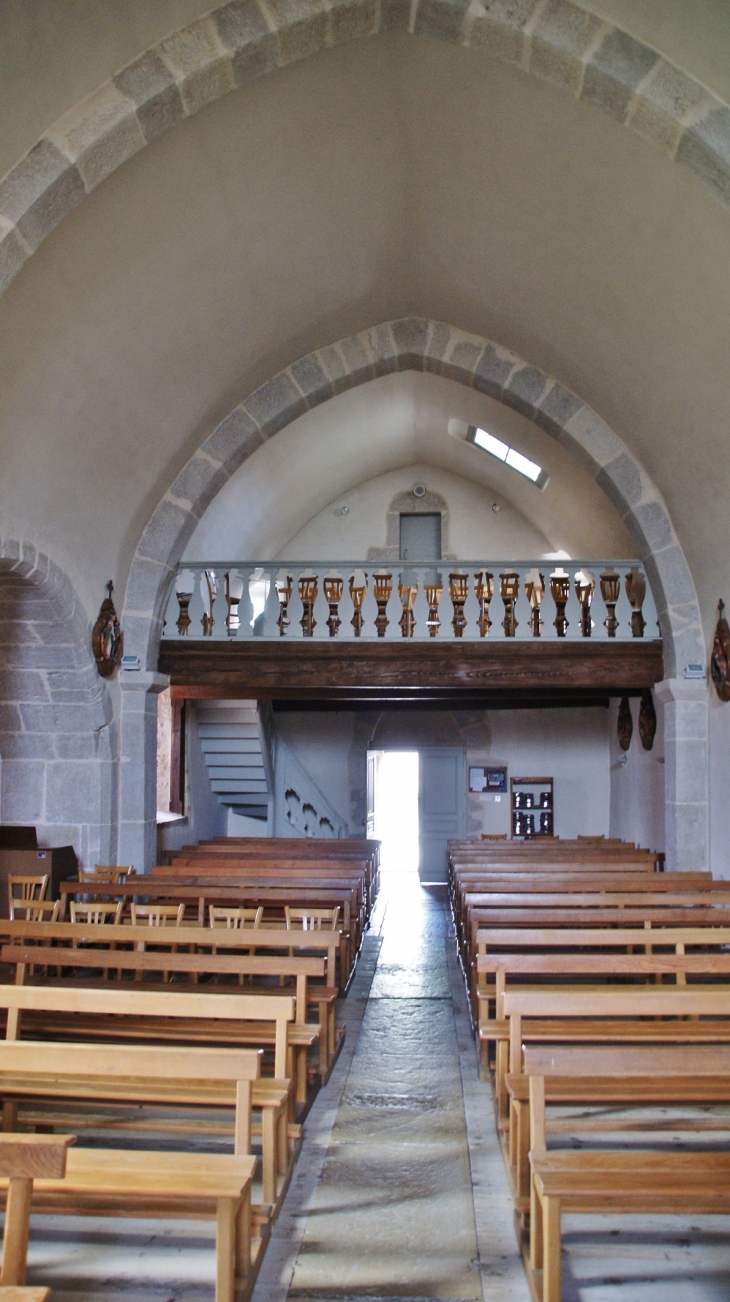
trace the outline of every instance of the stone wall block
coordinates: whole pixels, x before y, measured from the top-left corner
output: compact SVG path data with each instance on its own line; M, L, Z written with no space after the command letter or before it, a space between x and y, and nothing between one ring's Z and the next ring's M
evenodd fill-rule
M99 806L99 777L98 766L94 763L66 759L61 762L49 762L46 767L45 820L51 822L86 823L91 810Z
M329 43L337 45L368 36L375 31L377 9L375 0L334 0L331 9L329 19L330 30L329 35Z
M670 156L674 156L685 123L696 119L710 103L710 98L702 86L686 74L664 60L660 61L655 73L641 89L631 111L631 125L642 137Z
M538 368L528 365L514 371L510 378L504 394L504 400L508 401L529 418L532 419L549 383L548 377Z
M449 362L454 369L464 372L464 377L470 383L484 349L477 343L466 340L459 340L454 345L449 355Z
M524 28L532 17L537 7L538 0L496 0L485 7L485 13L475 15L471 29L469 43L472 48L485 50L495 57L507 62L520 62L523 56L525 44Z
M179 536L184 537L187 529L194 526L195 518L200 516L227 480L228 476L221 466L212 461L204 448L193 455L171 485L165 499L168 504L172 501L176 504L188 508L192 519L183 522ZM169 550L164 553L164 559L169 555Z
M302 395L286 372L281 372L254 392L246 401L245 408L260 429L264 438L269 438L285 425L294 420L306 410L306 404Z
M95 726L103 726L103 716L95 703L88 703L84 705L55 703L37 704L21 702L19 707L23 726L27 732L50 733L54 732L71 733L87 733L93 730Z
M18 759L30 759L45 760L55 758L56 753L52 737L41 734L11 733L0 733L0 752L4 763L9 760Z
M167 600L175 572L172 568L149 559L137 557L130 573L125 598L125 608L136 614L153 614L159 617Z
M99 738L97 733L92 731L85 734L57 734L55 738L54 753L52 757L61 760L97 760L99 756Z
M314 54L325 46L327 33L327 11L324 0L268 0L267 8L277 28L278 62L283 65Z
M510 358L502 356L492 343L486 345L474 372L474 387L489 396L501 398L505 386L514 367L514 361Z
M184 28L161 42L158 49L164 61L171 70L180 88L185 109L188 114L196 113L208 103L213 102L235 87L235 82L230 53L220 40L217 27L212 17L205 17L188 25Z
M88 192L145 145L145 140L132 100L120 92L113 82L108 82L61 118L48 133L48 138L77 166Z
M430 359L442 359L447 355L452 337L452 332L449 325L440 321L432 322L431 335L428 350L428 355Z
M699 663L706 666L708 657L702 628L695 623L678 632L675 628L671 635L671 640L665 636L665 661L667 660L666 645L672 645L675 663L674 672L679 674L684 672L684 668L691 663ZM665 673L670 673L668 664L665 668ZM676 616L673 612L672 618L676 621Z
M114 79L115 84L122 94L130 98L137 107L137 115L146 140L151 143L185 116L181 95L170 71L156 52L151 49L119 73Z
M2 821L17 823L36 823L42 820L45 783L45 762L38 760L12 760L3 758L2 771L2 787L0 807Z
M277 57L276 35L270 29L259 5L253 0L238 0L216 11L213 15L221 42L232 52L232 72L237 87L273 69L276 65Z
M197 521L188 505L179 501L172 501L168 495L157 506L138 546L138 556L161 563L165 562L174 548L179 545L179 540L192 535ZM182 488L186 487L185 480L182 480ZM129 604L129 594L127 594L127 604Z
M556 436L565 428L568 423L580 410L583 406L582 401L574 393L558 382L554 382L540 401L535 413L535 423L551 435Z
M684 555L679 545L676 544L655 554L654 560L658 570L663 591L670 611L676 606L691 605L695 600L694 584Z
M687 129L682 136L677 149L676 158L693 173L725 203L730 202L730 107L720 106L709 113L704 119Z
M706 698L701 700L673 701L665 705L665 742L680 745L691 742L707 742L707 702Z
M202 446L202 450L215 461L220 463L229 477L264 440L258 427L244 407L238 406L219 424Z
M665 508L660 501L648 501L639 504L634 511L634 517L641 530L647 545L653 552L667 547L673 544L675 540L672 525Z
M600 29L600 20L566 0L549 0L548 4L539 14L535 29L532 34L529 69L533 74L565 89L577 96L582 86L584 58Z
M466 14L469 8L470 0L419 0L415 23L415 33L451 43L461 43L464 31L464 25Z
M0 213L15 224L23 242L34 252L43 240L76 205L84 197L85 191L82 179L77 170L61 152L48 140L41 140L0 183Z
M136 615L127 611L129 603L125 600L125 609L123 625L125 644L125 652L129 654L135 654L139 656L144 670L150 670L156 667L159 641L162 630L162 616L150 621L149 616L142 614Z
M0 732L21 732L23 725L18 706L13 704L0 702Z
M339 341L339 351L345 364L347 381L345 387L349 388L365 379L375 378L375 366L359 336L353 336ZM392 324L391 328L397 348L397 341Z
M419 369L423 369L423 360L426 350L429 332L429 321L415 317L401 319L391 323L391 331L399 361L399 370L405 369L406 365L413 365Z
M672 820L675 826L676 862L673 866L679 871L696 871L707 870L709 866L708 841L708 808L706 804L689 804L678 801L672 812Z
M10 701L47 701L50 697L43 675L36 671L23 668L0 669L0 698Z
M335 346L327 346L318 352L319 359L331 382L333 393L337 394L344 391L350 387L349 372L339 351Z
M396 30L407 31L410 23L410 0L381 0L380 9L380 17L379 32L386 33Z
M389 325L385 322L365 332L365 337L368 349L374 359L376 375L380 376L393 373L397 368L397 352L394 340Z
M310 409L333 396L333 388L315 352L311 353L293 363L289 369L295 382L307 400L307 404Z
M602 108L619 121L624 121L633 93L659 60L657 53L625 32L617 29L610 29L586 66L582 92L582 98Z
M0 217L0 295L3 293L20 270L27 259L28 253L15 227L6 220Z

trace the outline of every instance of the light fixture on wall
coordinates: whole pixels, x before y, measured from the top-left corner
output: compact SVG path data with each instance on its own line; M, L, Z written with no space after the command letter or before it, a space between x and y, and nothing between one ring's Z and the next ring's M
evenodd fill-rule
M426 485L419 483L413 486L413 493L415 497L421 499L426 495Z
M345 516L349 514L350 509L348 505L343 505L340 510L340 515Z
M500 506L498 502L494 502L492 505L492 511L496 513L500 512Z

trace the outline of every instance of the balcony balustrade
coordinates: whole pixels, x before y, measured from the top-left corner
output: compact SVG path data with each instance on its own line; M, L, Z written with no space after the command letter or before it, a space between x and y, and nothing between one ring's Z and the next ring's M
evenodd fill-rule
M257 563L209 562L181 564L167 606L163 638L336 640L466 639L624 640L659 638L654 600L639 561L564 561L394 563L362 562L261 562Z

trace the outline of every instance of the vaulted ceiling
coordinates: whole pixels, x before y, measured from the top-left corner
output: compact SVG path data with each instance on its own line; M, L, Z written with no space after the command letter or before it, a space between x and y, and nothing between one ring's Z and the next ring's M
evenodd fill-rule
M43 242L0 298L0 478L0 535L29 539L67 570L91 613L111 575L122 590L135 547L152 510L183 464L234 404L295 358L382 321L416 314L496 339L574 390L618 432L663 493L695 579L707 629L726 582L730 488L728 354L730 303L730 211L691 173L599 108L478 51L394 31L316 53L224 95L150 144L101 183ZM127 0L124 23L110 23L108 5L67 5L42 0L30 7L17 0L3 8L5 58L31 73L32 94L14 74L0 81L7 167L65 110L172 28L204 12L203 4ZM694 31L682 24L682 0L593 0L593 12L634 23L636 32L722 95L730 50L726 5L720 0L693 0ZM595 493L565 461L561 491L571 502L576 533L596 527ZM317 442L329 417L306 416L319 482L330 472ZM382 457L371 447L363 478L390 467L393 455L381 438ZM285 434L266 451L272 477L287 449ZM326 502L343 491L334 471ZM271 510L287 511L286 497L273 495ZM340 437L355 439L357 425L344 422ZM56 60L48 32L57 24Z

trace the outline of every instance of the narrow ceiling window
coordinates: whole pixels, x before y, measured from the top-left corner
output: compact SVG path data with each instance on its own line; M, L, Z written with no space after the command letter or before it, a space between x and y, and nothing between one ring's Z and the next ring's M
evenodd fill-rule
M539 465L488 432L470 425L466 439L518 472L535 484L538 488L543 489L547 484L549 476Z

